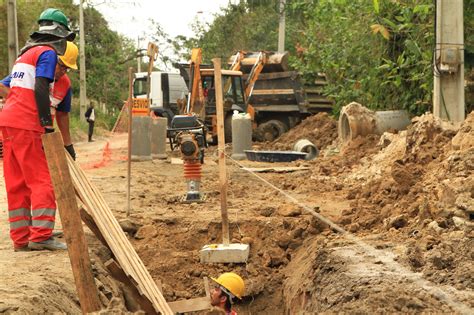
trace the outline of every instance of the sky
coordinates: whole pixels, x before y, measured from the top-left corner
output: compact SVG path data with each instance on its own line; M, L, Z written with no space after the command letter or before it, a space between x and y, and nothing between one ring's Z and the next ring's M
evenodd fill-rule
M191 23L197 19L203 22L212 22L214 14L221 11L221 7L226 7L230 2L235 4L239 0L136 0L88 0L98 11L102 13L108 22L111 29L128 37L134 40L142 36L150 26L149 19L153 19L161 25L164 31L172 37L179 35L192 36ZM142 47L146 47L147 40L143 40Z
M133 0L85 0L84 2L91 5L102 14L107 21L111 29L135 41L136 45L145 50L150 39L145 36L152 31L150 19L152 19L160 24L164 32L168 34L171 38L181 35L188 37L194 36L191 26L197 19L202 23L212 23L215 14L221 12L221 9L227 7L229 3L237 4L241 0ZM160 69L175 72L170 63L163 63L159 57L156 64ZM158 46L161 54L177 60L173 53ZM185 62L188 60L180 60L180 62ZM73 1L78 4L79 0Z

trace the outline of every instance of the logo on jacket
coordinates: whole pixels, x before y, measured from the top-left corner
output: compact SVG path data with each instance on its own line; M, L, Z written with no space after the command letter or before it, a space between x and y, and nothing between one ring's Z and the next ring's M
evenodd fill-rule
M13 72L11 76L13 80L14 79L23 79L23 78L25 74L24 72Z

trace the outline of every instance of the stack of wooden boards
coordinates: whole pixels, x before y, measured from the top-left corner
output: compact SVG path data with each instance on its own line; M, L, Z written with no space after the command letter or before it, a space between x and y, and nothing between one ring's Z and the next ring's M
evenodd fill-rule
M129 288L140 309L144 310L148 314L170 314L202 310L210 308L209 286L205 278L206 297L197 298L167 303L158 287L134 249L103 197L98 190L88 179L83 171L64 150L60 133L43 134L43 143L59 210L79 298L83 313L98 311L101 307L96 286L94 281L86 242L81 223L81 219L104 245L110 249L114 257L105 264L112 276ZM78 197L82 205L79 210L77 202Z

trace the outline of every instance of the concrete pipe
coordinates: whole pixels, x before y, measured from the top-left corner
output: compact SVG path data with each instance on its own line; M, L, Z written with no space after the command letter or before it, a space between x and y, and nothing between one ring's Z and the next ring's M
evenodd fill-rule
M374 113L361 105L357 103L353 102L348 105L343 107L340 114L338 125L338 130L339 136L342 142L346 142L355 138L358 136L364 136L372 133L375 129L375 118Z
M313 143L306 139L299 139L294 145L293 150L299 152L306 153L305 160L312 160L316 158L319 154L319 150L317 148Z
M151 132L151 154L153 159L167 159L166 148L167 123L168 119L163 117L158 117L154 116L156 117L152 117Z
M351 140L359 136L365 136L371 134L382 134L390 129L399 130L404 130L411 123L407 112L403 110L389 111L379 111L375 112L368 109L357 103L353 102L348 105L343 107L340 114L338 125L338 131L339 137L343 143Z
M394 110L392 111L379 111L375 112L376 130L376 134L382 134L386 131L391 129L400 130L404 130L411 122L407 111L403 110Z
M143 161L152 159L151 154L151 118L147 116L140 116L136 117L132 117L132 128L131 161Z

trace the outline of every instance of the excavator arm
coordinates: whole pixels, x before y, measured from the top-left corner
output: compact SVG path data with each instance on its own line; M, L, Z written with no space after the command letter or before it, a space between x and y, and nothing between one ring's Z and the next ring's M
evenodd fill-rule
M257 81L260 74L267 60L267 56L265 52L261 51L263 52L260 52L257 59L250 72L245 84L245 94L247 98L248 99L249 99L251 95L256 81Z
M193 48L191 53L190 72L189 91L187 104L185 114L187 114L195 112L195 106L201 113L204 106L204 95L202 87L200 68L202 61L202 48ZM201 117L202 119L205 117Z

